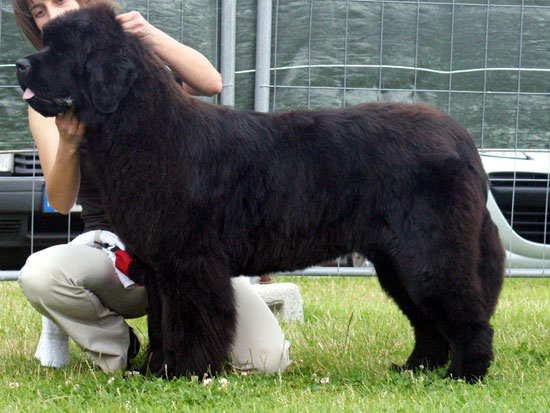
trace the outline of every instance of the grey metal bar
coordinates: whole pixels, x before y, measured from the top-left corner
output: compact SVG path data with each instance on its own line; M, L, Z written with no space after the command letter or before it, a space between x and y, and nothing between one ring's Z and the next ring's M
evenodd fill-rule
M0 22L3 21L3 0L0 0ZM3 39L2 32L2 26L0 23L0 50L2 50L2 37Z
M343 87L329 86L318 86L296 85L277 85L276 87L280 89L308 89L306 88L314 89L337 90L343 90ZM408 88L389 88L367 87L349 87L348 85L347 90L380 91L410 92L412 90ZM550 96L550 93L546 92L521 92L521 96ZM443 93L448 94L448 89L417 89L418 92ZM456 90L452 93L459 94L483 94L483 91L469 90ZM512 91L506 92L496 91L494 92L490 92L490 95L511 95L516 96L518 91ZM275 87L274 85L269 87Z
M484 148L485 144L484 140L485 136L486 116L486 107L487 85L487 70L484 71L483 82L482 109L481 137L481 148ZM488 54L489 32L489 25L491 1L492 0L488 0L487 5L486 13L485 34L485 39L484 62L484 67L487 68L488 66Z
M18 279L18 275L19 271L0 271L0 281L14 281Z
M220 0L216 0L216 12L215 17L216 15L215 22L216 29L215 42L215 50L214 59L215 67L219 69L220 47L220 43L219 45L220 39L220 8L221 10L220 4ZM215 98L219 100L219 95Z
M384 20L385 2L386 1L382 0L381 4L380 27L379 63L380 68L379 71L378 87L377 94L377 101L381 100L382 83L383 75L383 51L384 29Z
M344 69L343 88L343 92L342 107L346 107L346 101L347 95L346 97L347 87L347 74L348 52L349 30L349 0L346 1L345 24L345 31L344 54Z
M269 85L270 79L271 49L272 5L272 0L258 0L257 5L256 65L255 80L255 87L254 110L262 112L269 112L270 89Z
M311 59L312 51L312 40L313 18L313 0L311 0L310 3L309 27L308 36L308 78L307 101L307 108L310 109L311 103L311 75L312 63Z
M221 55L220 68L223 84L223 88L220 97L220 105L234 106L235 98L235 65L236 43L236 0L222 0L221 15Z
M447 113L451 114L452 85L453 65L454 41L454 35L455 13L455 4L454 1L452 5L451 20L451 27L450 50L450 64L449 75L448 86L449 90L448 99L448 108Z
M516 107L515 132L514 145L514 149L518 151L519 125L520 119L519 112L520 114L521 82L521 71L522 61L523 41L524 19L524 0L521 1L522 7L520 17L519 49L518 66L518 77L517 86ZM516 180L517 168L514 167L513 183L512 188L512 197L510 223L510 227L514 228L516 189ZM513 242L511 237L508 250L513 252L512 245Z
M420 0L417 0L417 5L416 24L415 47L415 61L414 66L415 68L414 73L413 96L413 101L416 102L417 98L418 76L418 63L419 41L420 17Z
M318 276L316 277L329 276L356 277L371 277L376 275L376 272L373 266L368 266L364 267L312 267L302 270L287 272L280 272L272 275L308 276ZM550 271L537 268L506 268L504 274L506 277L521 278L529 278L550 277Z
M35 210L34 206L35 204L36 184L35 180L36 176L36 162L37 150L35 142L33 140L33 150L34 148L33 154L32 183L32 188L31 203L32 207L31 212L31 237L30 244L31 254L35 253L34 252L34 230L35 214ZM70 226L69 229L70 232Z
M374 268L372 266L368 267L329 267L316 266L305 269L289 272L282 272L273 274L273 275L292 276L374 276L375 274Z
M179 39L182 44L184 42L183 35L184 16L184 6L185 8L184 0L181 0L180 13L180 28Z
M327 267L315 266L302 270L287 272L274 273L273 275L294 276L359 276L364 277L377 275L373 266L359 267ZM537 268L505 268L505 277L524 278L531 277L529 278L550 277L550 271Z
M543 241L543 245L547 245L547 241L548 219L548 210L550 199L550 180L549 178L546 182L546 189L545 210L544 233ZM545 271L546 269L546 249L547 248L543 249L543 254L542 261L543 259L542 270ZM550 162L548 165L547 173L550 177Z
M316 266L301 270L289 272L282 272L271 274L277 276L335 276L358 277L369 277L377 275L374 269L372 266L366 267L320 267ZM505 276L513 278L546 278L550 277L550 272L548 269L528 268L505 268ZM17 281L19 271L0 271L0 281Z
M277 70L278 62L277 64L278 50L278 29L279 7L279 0L276 1L275 25L274 43L273 70L273 80L272 103L272 110L276 112L277 83Z

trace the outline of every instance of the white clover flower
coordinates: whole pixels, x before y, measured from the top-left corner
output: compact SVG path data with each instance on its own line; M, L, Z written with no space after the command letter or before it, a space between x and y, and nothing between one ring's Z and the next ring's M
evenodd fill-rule
M110 385L116 380L114 379L116 378L112 377L108 380L107 384Z
M247 376L250 374L246 371L242 371L241 374L241 376Z
M207 387L211 385L212 383L212 379L210 378L205 378L203 381L203 385Z
M225 378L221 378L220 380L219 378L219 383L222 389L226 389L229 385L229 381Z
M9 382L9 387L12 388L17 388L21 385L17 382L11 382L10 384Z
M328 384L330 380L329 377L323 377L322 379L321 377L320 383L323 384Z

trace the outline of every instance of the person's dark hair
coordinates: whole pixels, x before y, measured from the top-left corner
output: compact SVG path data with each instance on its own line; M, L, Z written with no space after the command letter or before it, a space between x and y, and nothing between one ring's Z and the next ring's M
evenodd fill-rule
M31 0L13 0L13 7L16 23L25 36L29 39L33 46L38 50L42 48L41 33L35 23L30 10ZM96 0L76 0L80 5L93 3Z

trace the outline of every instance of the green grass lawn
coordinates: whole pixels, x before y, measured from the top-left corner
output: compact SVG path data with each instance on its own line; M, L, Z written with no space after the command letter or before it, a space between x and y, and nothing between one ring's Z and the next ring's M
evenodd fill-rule
M471 385L443 378L444 368L433 372L390 372L387 367L393 362L403 363L412 349L413 335L407 320L384 294L374 278L298 278L279 279L294 282L301 288L304 304L305 323L283 323L282 327L291 343L291 356L295 363L282 375L239 374L228 370L207 387L195 380L183 379L169 381L138 376L126 377L121 373L110 375L90 367L83 353L72 342L70 365L62 369L42 368L33 357L40 330L40 316L29 306L14 282L0 283L0 411L126 412L175 411L256 411L297 412L364 411L535 412L550 411L550 279L507 279L493 322L495 329L495 360L484 382ZM146 319L132 321L144 342L146 335Z

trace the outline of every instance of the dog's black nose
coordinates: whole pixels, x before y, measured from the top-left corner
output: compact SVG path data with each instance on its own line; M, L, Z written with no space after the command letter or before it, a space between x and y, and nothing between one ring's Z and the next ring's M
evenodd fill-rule
M19 72L26 72L31 69L31 62L26 58L21 58L16 61L16 67Z

